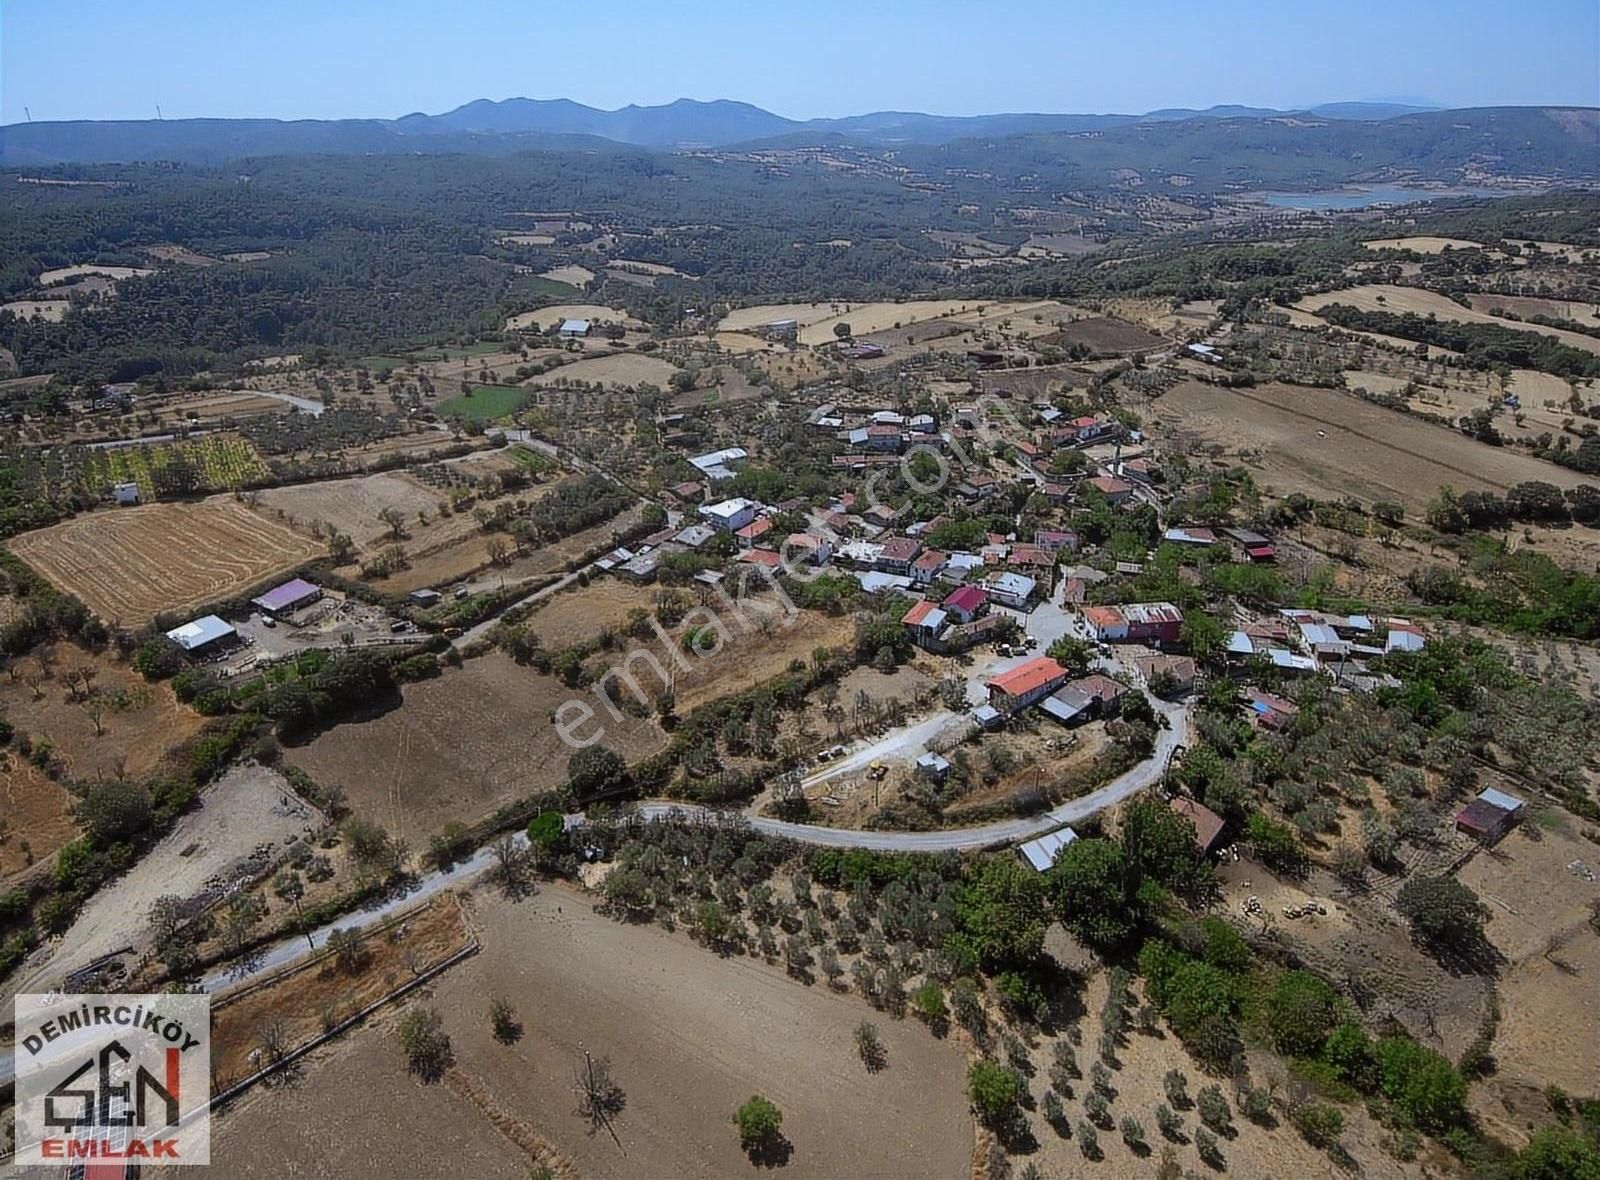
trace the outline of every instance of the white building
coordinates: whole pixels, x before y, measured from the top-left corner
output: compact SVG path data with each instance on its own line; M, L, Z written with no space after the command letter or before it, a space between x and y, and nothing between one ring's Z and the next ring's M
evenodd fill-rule
M756 517L759 507L756 502L743 498L733 498L714 504L701 506L698 511L713 527L726 532L734 532L751 523Z
M744 462L748 457L748 453L743 447L732 447L688 458L689 463L714 482L732 478L738 465Z
M558 334L561 338L572 339L586 337L591 331L591 321L584 319L564 319L559 327Z
M231 625L216 615L206 615L166 632L166 637L190 654L196 654L237 639L237 630Z
M123 482L112 485L112 495L115 502L119 505L137 505L140 501L140 492L137 482Z
M1065 849L1077 839L1077 834L1070 826L1018 845L1018 851L1035 870L1042 873L1050 869Z
M1013 572L1004 572L987 579L987 587L992 598L1004 605L1019 609L1026 609L1036 593L1038 583L1035 579Z

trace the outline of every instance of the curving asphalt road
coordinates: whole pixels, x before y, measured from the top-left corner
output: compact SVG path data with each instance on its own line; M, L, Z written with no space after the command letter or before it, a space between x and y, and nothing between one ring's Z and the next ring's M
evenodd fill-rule
M813 845L893 852L967 851L998 847L1031 839L1104 810L1161 781L1172 752L1187 741L1188 716L1183 706L1152 700L1158 716L1168 723L1159 731L1151 757L1095 791L1034 816L1009 819L973 827L922 832L871 831L828 827L783 821L672 802L644 802L630 812L648 820L683 818L741 818L757 831Z

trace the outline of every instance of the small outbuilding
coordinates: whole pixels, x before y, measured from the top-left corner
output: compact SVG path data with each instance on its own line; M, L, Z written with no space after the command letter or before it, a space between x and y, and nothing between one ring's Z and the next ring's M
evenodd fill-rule
M1037 871L1042 873L1050 869L1065 849L1078 838L1076 832L1069 826L1019 845L1018 851L1025 861Z
M1486 843L1496 842L1520 819L1526 805L1523 800L1493 788L1487 788L1458 813L1455 820L1455 829Z

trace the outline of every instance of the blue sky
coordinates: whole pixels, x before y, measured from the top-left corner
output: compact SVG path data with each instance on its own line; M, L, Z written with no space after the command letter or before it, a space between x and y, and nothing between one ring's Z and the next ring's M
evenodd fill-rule
M618 0L601 3L494 0L0 0L0 119L97 118L191 117L391 117L417 110L437 113L478 97L567 97L604 108L682 98L739 98L798 119L896 108L958 115L1000 111L1127 112L1228 102L1282 107L1345 99L1414 96L1454 106L1544 103L1600 105L1600 4L1593 0L1395 0L1328 3L1176 0L990 0L986 3L888 0L747 0L743 3Z

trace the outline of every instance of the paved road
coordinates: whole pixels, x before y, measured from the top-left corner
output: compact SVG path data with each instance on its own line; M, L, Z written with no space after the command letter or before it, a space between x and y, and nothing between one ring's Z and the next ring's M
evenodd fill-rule
M1159 730L1152 757L1097 790L1035 816L998 821L975 827L924 832L865 831L787 822L758 816L741 816L757 831L814 845L893 852L967 851L998 847L1030 839L1091 816L1159 782L1174 749L1187 742L1187 713L1181 706L1153 700L1158 716L1166 719L1169 725ZM738 814L691 805L659 802L638 804L632 812L650 820L681 818L727 818Z

